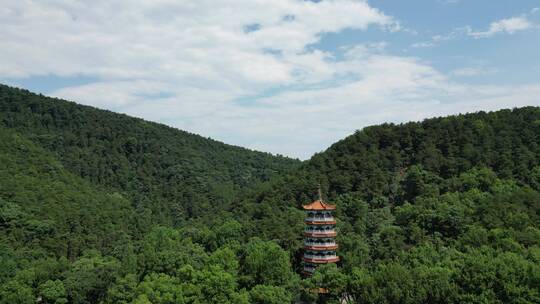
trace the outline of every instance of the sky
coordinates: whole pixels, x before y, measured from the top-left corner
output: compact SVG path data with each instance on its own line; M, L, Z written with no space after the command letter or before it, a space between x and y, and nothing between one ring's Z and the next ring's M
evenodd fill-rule
M398 123L445 115L534 105L540 107L540 1L474 0L332 0L314 1L292 0L157 0L149 1L97 0L91 1L35 0L0 0L0 83L24 88L32 91L146 119L243 147L303 159L326 149L333 143L366 126L388 122Z

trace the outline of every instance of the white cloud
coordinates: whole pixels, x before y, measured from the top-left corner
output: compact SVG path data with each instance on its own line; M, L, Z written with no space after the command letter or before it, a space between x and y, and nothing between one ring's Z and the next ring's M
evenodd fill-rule
M288 92L262 100L273 111L279 114L280 124L266 130L270 133L286 134L287 130L292 130L296 133L301 133L286 148L295 155L308 156L304 151L318 151L334 142L338 138L342 138L365 126L387 122L403 122L411 120L419 120L430 117L484 110L490 110L529 105L540 105L540 84L515 86L468 85L451 81L443 75L417 59L375 55L345 63L339 69L361 71L359 80L336 87Z
M461 2L460 0L438 0L438 2L446 5L449 4L457 4Z
M449 34L440 34L432 36L428 41L422 41L411 44L411 48L425 48L434 47L440 44L441 42L453 40L465 36L469 36L476 39L483 38L488 38L500 33L514 34L519 31L530 29L536 26L528 20L526 16L522 16L518 17L513 17L497 21L491 23L487 31L475 31L469 26L455 28ZM534 13L534 10L530 13Z
M436 46L436 44L434 42L430 41L422 41L424 42L413 43L411 46L411 47L416 48L427 48Z
M539 10L540 12L540 8L536 7L532 9L531 10L531 14L534 14L538 12Z
M456 69L450 72L451 75L464 77L477 76L487 75L496 73L498 71L494 68L493 68L471 67L464 67L466 68L462 68Z
M199 78L207 83L227 75L229 82L241 81L248 85L292 82L291 73L295 67L287 64L262 50L267 49L279 50L286 56L298 56L304 54L305 45L317 42L323 33L338 32L346 28L364 29L371 25L390 27L395 23L392 19L362 1L342 0L315 3L307 1L281 0L176 1L170 0L146 1L134 5L129 1L96 1L88 2L13 0L6 3L0 13L1 26L0 37L3 42L0 55L3 59L0 74L7 77L21 77L38 74L48 74L69 75L83 72L106 78L151 78L150 73L163 78L181 80ZM243 30L246 25L258 24L261 29L247 33Z
M457 28L455 29L451 32L447 34L442 35L440 34L432 36L430 40L416 43L412 44L411 47L416 48L421 48L434 47L440 44L441 42L448 41L455 39L461 36L468 31L469 31L469 28L461 27L462 28Z
M489 29L486 31L477 31L469 30L468 35L477 38L486 38L494 36L495 34L502 33L514 34L516 32L526 30L532 27L532 25L529 21L524 15L519 17L515 17L504 19L491 23Z
M56 91L52 95L153 120L230 143L267 151L305 158L363 126L386 121L398 122L431 116L483 109L488 109L539 103L540 86L470 86L453 82L419 58L393 56L385 53L385 42L357 45L345 50L343 58L336 58L335 54L311 48L323 34L351 29L365 30L372 25L388 31L403 30L395 20L362 1L340 0L318 2L287 0L259 0L189 1L161 0L140 2L100 0L91 2L11 0L0 7L0 76L8 78L21 78L35 75L88 76L99 79L94 83L69 87Z

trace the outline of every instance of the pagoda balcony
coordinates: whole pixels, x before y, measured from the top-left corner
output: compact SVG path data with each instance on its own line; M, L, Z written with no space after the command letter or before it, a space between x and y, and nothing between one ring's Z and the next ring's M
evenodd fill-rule
M306 217L305 220L308 221L327 221L325 222L331 221L335 221L335 218L331 216L327 217Z
M319 242L304 242L304 248L308 250L336 250L338 247L338 245L334 242L321 243Z
M305 241L304 244L306 246L335 246L337 245L335 241L327 242L321 242Z
M309 217L305 218L305 223L308 224L332 224L330 225L336 224L336 222L335 218L331 217Z
M335 255L311 255L305 254L303 258L304 262L315 263L332 263L337 262L340 260L339 256Z
M305 230L304 233L305 236L310 237L335 237L337 234L338 233L334 230Z

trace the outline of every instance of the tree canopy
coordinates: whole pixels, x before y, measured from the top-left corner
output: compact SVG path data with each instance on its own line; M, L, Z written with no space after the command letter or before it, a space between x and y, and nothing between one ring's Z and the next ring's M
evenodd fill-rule
M386 124L364 128L304 162L236 147L157 124L0 85L0 303L156 303L339 303L344 299L352 303L540 303L540 108L533 107L451 116L397 125ZM303 213L299 207L315 198L320 183L326 200L336 204L340 265L323 265L309 278L301 277Z

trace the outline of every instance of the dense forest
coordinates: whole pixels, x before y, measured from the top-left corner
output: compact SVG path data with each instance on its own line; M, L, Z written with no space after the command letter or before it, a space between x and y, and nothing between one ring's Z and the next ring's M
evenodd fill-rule
M540 303L540 108L533 107L453 116L397 125L387 124L364 128L304 162L235 147L154 123L0 85L0 303L338 303L345 298L352 303ZM300 206L314 200L320 183L326 200L337 205L339 254L342 261L337 265L327 265L308 278L300 277L303 217ZM321 295L311 292L320 286L330 292Z

